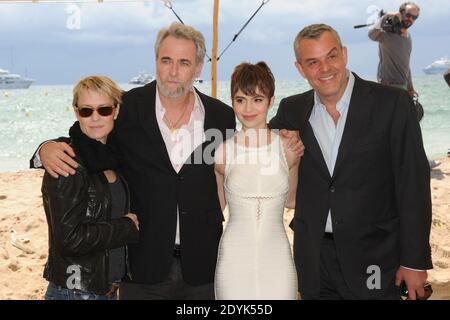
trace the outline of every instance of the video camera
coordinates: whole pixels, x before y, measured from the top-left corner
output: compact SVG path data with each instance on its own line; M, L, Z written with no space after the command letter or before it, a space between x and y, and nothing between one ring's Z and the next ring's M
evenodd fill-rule
M386 17L382 20L381 25L381 29L382 29L387 32L401 34L401 30L403 26L402 23L397 15L389 14L385 15L387 14L382 10L379 11L379 16L380 18L386 15ZM354 27L355 29L360 28L367 27L373 25L373 23L368 24L356 25Z
M402 23L397 15L388 14L382 21L381 26L382 29L387 32L401 34L401 30L403 26ZM384 16L385 14L382 9L380 12L380 17Z

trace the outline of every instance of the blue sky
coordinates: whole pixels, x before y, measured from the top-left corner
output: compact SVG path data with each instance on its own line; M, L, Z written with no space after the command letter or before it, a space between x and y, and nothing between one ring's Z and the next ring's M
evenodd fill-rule
M153 45L158 30L176 20L172 12L164 6L163 1L107 3L102 4L92 3L79 4L80 20L74 19L73 8L67 4L0 4L0 67L37 79L37 84L72 84L82 77L91 74L106 74L122 84L142 69L154 73L154 58ZM378 45L367 38L367 29L353 29L353 25L365 23L370 17L371 5L394 12L403 1L351 0L270 0L219 61L218 76L220 80L228 80L235 65L243 61L267 61L278 79L296 79L300 77L293 66L294 56L292 48L292 42L297 32L307 24L322 22L332 25L340 34L349 51L349 68L366 77L375 77L378 60ZM413 37L412 75L422 75L421 69L433 61L443 56L450 56L450 0L423 0L415 2L421 6L421 17L410 30ZM262 0L220 0L219 52L224 48L260 4ZM203 32L207 40L207 49L211 51L212 12L213 0L172 0L173 7L183 20ZM210 76L210 64L206 62L202 77L207 80ZM80 29L69 29L67 25L78 27L78 20Z

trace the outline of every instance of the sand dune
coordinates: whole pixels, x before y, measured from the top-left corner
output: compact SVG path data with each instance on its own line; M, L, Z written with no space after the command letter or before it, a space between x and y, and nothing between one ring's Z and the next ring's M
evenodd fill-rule
M46 288L47 283L42 277L43 267L47 258L47 228L40 190L42 175L42 171L34 170L27 170L14 173L0 173L0 273L6 276L0 277L0 299L42 299ZM429 279L433 285L434 292L433 299L450 299L450 158L441 159L442 164L432 171L433 218L431 239L434 269L429 271ZM285 214L285 223L288 224L293 214L293 210L287 210ZM15 234L15 246L11 242L12 234ZM292 242L292 234L289 229L288 234Z

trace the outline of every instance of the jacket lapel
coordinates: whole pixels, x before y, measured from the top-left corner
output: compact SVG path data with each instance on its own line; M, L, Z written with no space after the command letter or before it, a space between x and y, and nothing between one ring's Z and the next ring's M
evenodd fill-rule
M367 125L370 118L370 110L372 109L370 106L372 99L370 99L370 87L360 78L355 74L355 81L344 130L337 157L335 167L333 174L333 179L338 172L340 167L351 149L354 143L361 134L361 132Z
M324 158L321 150L317 140L314 134L312 127L309 122L309 119L311 115L314 104L314 91L311 90L311 93L307 96L302 104L308 107L302 108L302 112L300 116L301 121L300 128L300 135L305 147L305 152L310 153L315 162L320 168L322 173L324 174L325 178L330 179L330 175Z
M318 165L325 178L329 180L331 177L322 152L309 121L308 121L304 130L303 138L303 142L305 146L305 152L309 152L314 159L316 165Z
M155 107L156 97L156 82L155 80L141 89L141 93L142 99L139 99L138 104L139 122L146 133L155 151L154 153L159 157L161 161L160 163L166 170L174 171L173 167L170 160L165 143L162 136L157 120Z

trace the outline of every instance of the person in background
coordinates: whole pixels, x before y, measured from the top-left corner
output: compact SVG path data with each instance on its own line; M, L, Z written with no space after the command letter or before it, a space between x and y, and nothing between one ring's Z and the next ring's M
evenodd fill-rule
M401 88L407 90L411 97L417 96L413 86L410 65L410 60L412 49L412 38L408 30L412 26L419 17L420 13L420 9L418 5L412 2L405 2L400 7L398 12L385 14L369 30L368 36L372 40L378 42L379 46L379 61L377 77L378 81L382 84ZM401 26L398 32L387 31L381 27L387 24L387 19L392 19L392 16L396 16L400 20Z

